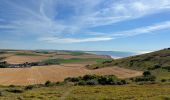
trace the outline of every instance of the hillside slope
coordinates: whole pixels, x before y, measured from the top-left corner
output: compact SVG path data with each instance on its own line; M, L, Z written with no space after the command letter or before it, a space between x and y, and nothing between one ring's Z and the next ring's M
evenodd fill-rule
M162 50L149 53L141 55L134 56L121 59L115 60L111 63L114 65L123 66L121 67L126 67L134 69L140 70L155 69L161 67L165 67L170 66L170 48L166 49L164 49Z
M100 68L107 67L117 66L131 69L140 70L149 70L153 73L152 74L156 76L158 80L165 79L169 79L170 77L170 48L166 48L168 49L165 49L149 53L135 56L128 57L126 58L118 59L110 61L105 61L105 62L87 66L88 68L92 69L96 69Z
M138 70L142 70L153 69L159 67L165 67L170 66L170 48L166 49L164 49L162 50L149 53L135 56L128 57L120 59L118 59L110 61L106 61L102 63L94 65L89 66L89 68L91 67L93 69L98 68L111 66L115 66L115 65L117 66L129 68Z

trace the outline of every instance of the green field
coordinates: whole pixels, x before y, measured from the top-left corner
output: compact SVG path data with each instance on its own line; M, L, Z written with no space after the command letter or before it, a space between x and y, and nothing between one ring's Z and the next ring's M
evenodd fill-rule
M78 63L82 62L95 61L96 63L100 63L104 61L108 60L110 59L98 58L75 58L65 59L61 59L57 58L55 59L48 59L41 62L43 62L51 64L57 64L61 63L59 64L64 63Z
M127 85L107 86L99 86L101 85L95 86L62 86L44 87L40 87L34 88L31 90L25 90L24 91L24 87L0 87L1 92L0 95L0 99L3 100L48 100L170 100L170 85L166 84L154 84L152 85ZM9 90L23 90L21 93L18 93L12 92Z
M15 55L20 56L42 56L39 54L35 53L23 52L18 52L20 53L16 53Z

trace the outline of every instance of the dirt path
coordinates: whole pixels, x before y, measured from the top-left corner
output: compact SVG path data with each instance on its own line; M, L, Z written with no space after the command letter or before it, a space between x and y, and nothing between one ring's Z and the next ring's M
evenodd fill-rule
M65 78L70 77L82 76L88 74L106 75L115 75L120 78L126 78L138 76L142 75L142 72L133 70L116 67L110 67L93 70L89 70L84 67L82 66L84 65L76 64L72 64L68 65L69 64L63 66L58 65L46 66L41 67L23 68L1 68L0 71L0 85L12 85L10 84L16 85L20 85L37 84L44 83L48 80L55 82L59 81L63 81ZM76 67L73 67L74 66Z

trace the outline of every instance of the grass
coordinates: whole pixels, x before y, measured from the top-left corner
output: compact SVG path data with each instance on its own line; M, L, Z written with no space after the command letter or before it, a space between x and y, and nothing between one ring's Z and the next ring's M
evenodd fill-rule
M145 85L143 86L127 85L125 86L98 86L92 87L88 86L82 87L75 87L75 90L66 98L69 100L162 100L164 98L170 98L170 94L169 96L170 90L170 89L166 88L170 86L164 86L152 85L152 88L150 88L150 86Z
M124 58L120 59L113 60L112 62L100 64L101 67L113 66L117 65L115 66L119 66L132 69L141 70L146 70L155 66L156 65L158 65L162 67L167 66L169 66L170 64L170 49L165 49L158 51L154 52L141 55L140 55L129 57Z
M169 80L170 78L170 72L166 71L168 70L162 69L155 69L157 70L152 70L151 72L155 77L156 75L157 80L160 81L163 79Z
M159 81L163 79L169 79L170 77L170 70L169 73L167 68L166 70L163 68L170 66L170 49L164 49L162 50L150 53L134 56L120 59L116 59L109 62L100 63L88 66L87 67L87 68L92 69L107 67L112 66L118 66L131 69L146 71L144 70L150 70L157 79ZM159 67L156 67L157 66Z
M59 59L59 62L64 63L69 63L82 62L90 61L94 61L98 62L98 63L106 60L107 59L95 58L72 58L70 59Z
M12 88L6 87L2 87L0 88L1 92L0 100L33 100L31 99L36 100L48 100L48 99L52 100L50 99L54 100L58 100L68 87L66 86L62 87L64 86L57 86L55 87L46 87L34 88L31 90L26 90L22 93L14 93L6 91L6 89L12 90ZM25 87L13 87L16 89L20 89L24 90L23 88Z
M159 65L163 67L166 66L170 65L170 49L166 49L162 50L146 54L136 56L130 57L125 58L116 60L113 61L112 64L117 65L124 67L131 68L131 69L144 70L148 70L146 69L151 68L155 66L155 65Z
M79 56L85 54L84 52L71 52L70 51L71 55L75 56Z
M10 88L8 87L0 87L1 93L0 99L3 100L33 100L31 99L38 100L61 100L61 99L66 100L169 100L170 98L170 84L153 84L151 85L123 85L113 86L109 85L101 86L100 85L96 86L62 86L44 87L34 88L31 90L26 90L22 93L12 93L5 90ZM15 87L17 90L17 88L21 89L24 87Z
M68 63L77 63L81 62L94 61L98 63L108 60L109 59L97 58L71 58L69 59L48 59L43 61L44 63L55 64Z
M41 55L34 53L22 52L18 53L17 53L14 55L21 56L41 56Z

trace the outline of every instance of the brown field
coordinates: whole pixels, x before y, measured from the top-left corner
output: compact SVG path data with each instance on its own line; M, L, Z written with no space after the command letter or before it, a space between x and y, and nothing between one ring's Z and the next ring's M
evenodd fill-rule
M18 56L14 55L16 56L11 56L6 58L5 61L6 61L11 64L16 64L28 62L35 62L44 60L50 58L46 56Z
M39 54L36 56L23 56L15 55L16 52L14 53L1 54L0 57L5 57L7 58L3 60L6 61L11 64L18 64L28 62L36 62L41 61L47 59L59 58L63 59L78 58L110 58L107 56L103 56L91 54L84 54L79 56L75 56L68 54L57 54L53 53L47 54ZM94 64L94 62L91 63L91 61L89 64ZM28 52L26 53L30 53L32 52ZM33 54L35 54L34 52ZM85 63L87 64L89 63Z
M1 68L0 71L0 85L12 85L10 84L17 85L21 85L36 84L45 83L45 81L49 80L54 82L61 81L62 81L67 77L82 76L86 74L90 74L107 75L115 75L120 78L127 78L131 77L138 76L142 75L142 72L132 70L116 67L111 67L99 69L93 70L89 70L85 68L83 64L66 64L62 65L56 65L39 67L25 68Z

